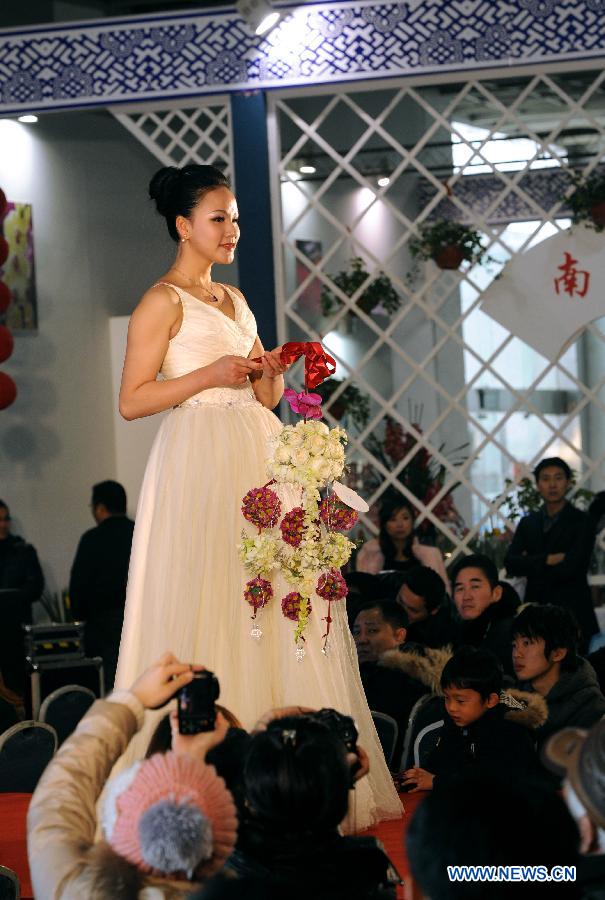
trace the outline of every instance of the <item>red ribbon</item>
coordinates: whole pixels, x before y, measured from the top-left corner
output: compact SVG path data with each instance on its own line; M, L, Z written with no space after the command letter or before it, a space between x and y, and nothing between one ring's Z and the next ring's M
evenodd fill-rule
M317 342L290 342L283 345L280 357L282 365L288 365L305 355L305 386L307 390L312 390L335 372L336 364L335 359L325 352L321 344Z

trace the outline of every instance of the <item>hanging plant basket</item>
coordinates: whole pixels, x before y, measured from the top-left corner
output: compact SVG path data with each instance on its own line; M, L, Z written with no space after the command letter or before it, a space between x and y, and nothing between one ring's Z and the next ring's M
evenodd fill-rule
M473 264L489 258L481 242L481 236L479 232L461 223L449 220L439 219L434 222L421 225L419 229L419 236L411 239L409 245L410 252L416 261L432 259L441 269L456 270L464 260Z
M329 378L315 389L322 397L322 402L326 409L339 422L346 413L354 424L361 429L368 423L370 412L369 398L364 394L353 384L347 385L334 402L330 404L330 399L335 392L343 382L339 379Z
M457 270L465 258L462 249L456 245L449 245L437 252L433 258L438 267L444 270Z
M600 167L598 171L592 172L587 179L577 174L572 175L575 187L575 191L568 200L571 208L573 225L582 223L600 232L605 228L605 169Z
M395 312L401 304L401 299L395 290L389 277L380 271L367 285L365 289L357 298L356 306L368 315L372 313L379 305L389 314ZM367 280L370 276L365 267L364 261L358 256L350 260L349 268L330 277L336 286L348 297L352 297ZM342 304L342 300L325 285L321 293L321 306L323 315L327 316L337 311Z

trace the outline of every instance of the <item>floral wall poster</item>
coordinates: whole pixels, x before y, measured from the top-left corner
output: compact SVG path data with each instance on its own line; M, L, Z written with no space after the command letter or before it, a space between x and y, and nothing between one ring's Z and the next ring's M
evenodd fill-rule
M9 255L3 268L2 279L8 286L12 294L12 300L6 312L0 317L0 321L14 332L25 332L37 330L38 325L32 216L32 205L24 203L8 202L3 222L4 236L9 246Z

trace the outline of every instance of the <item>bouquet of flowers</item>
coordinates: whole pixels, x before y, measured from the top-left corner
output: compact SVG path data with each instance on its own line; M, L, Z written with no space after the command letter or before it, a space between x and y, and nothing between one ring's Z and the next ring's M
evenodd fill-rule
M280 601L283 616L296 623L294 642L299 661L305 657L304 633L317 598L327 601L326 626L323 651L327 652L331 619L331 603L343 599L348 591L340 570L350 557L354 544L343 534L357 523L358 513L339 498L354 495L336 480L344 473L347 436L342 428L329 429L321 420L321 398L314 393L287 391L285 395L294 411L304 416L296 425L285 426L274 440L266 468L270 479L263 487L251 489L242 500L242 515L257 531L256 535L244 531L239 549L242 563L251 576L245 587L244 599L253 608L252 618L273 599L272 574L280 573L292 589ZM281 485L295 487L300 493L300 503L282 514L282 504L276 489ZM292 346L297 348L314 347L314 362L317 367L317 345L286 345L281 354L286 357ZM263 633L256 622L250 634L259 641Z

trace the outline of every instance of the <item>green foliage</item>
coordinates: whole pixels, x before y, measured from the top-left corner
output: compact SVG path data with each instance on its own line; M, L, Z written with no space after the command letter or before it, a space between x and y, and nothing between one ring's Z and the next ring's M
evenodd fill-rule
M481 243L481 236L478 231L460 223L450 220L440 219L432 223L424 223L419 227L420 237L415 237L410 240L409 245L410 252L415 259L422 260L432 259L447 247L455 246L460 249L463 259L471 263L477 263L485 256L486 252Z
M338 396L334 403L335 408L339 405L343 407L345 412L361 430L367 423L370 415L370 405L368 397L364 394L353 384L348 384ZM343 382L339 379L331 378L321 383L315 390L322 398L323 404L327 406L327 402ZM336 415L336 408L332 414Z
M401 299L394 289L390 279L381 271L368 285L358 298L356 302L360 309L369 314L380 304L389 314L395 312L401 304ZM330 277L340 290L349 297L353 296L369 277L363 261L360 257L355 257L350 262L350 268ZM321 295L321 301L322 313L327 316L336 311L342 303L341 299L324 285Z
M575 191L568 201L572 211L572 220L574 224L584 223L601 233L605 226L602 222L595 222L592 216L591 211L594 206L605 202L605 170L601 169L597 171L593 171L587 179L576 173L572 175L575 186Z

